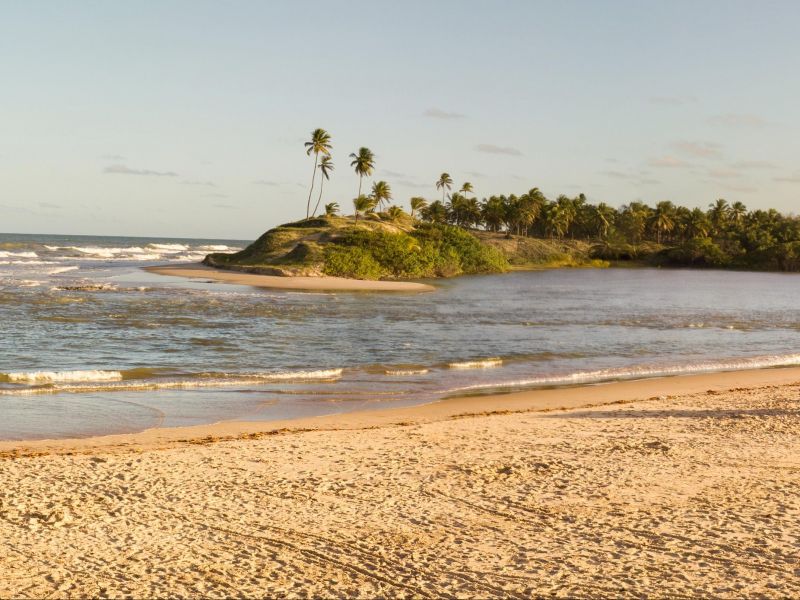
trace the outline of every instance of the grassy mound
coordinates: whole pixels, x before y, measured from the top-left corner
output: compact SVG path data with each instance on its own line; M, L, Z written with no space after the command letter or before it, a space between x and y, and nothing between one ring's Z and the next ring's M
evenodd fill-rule
M414 226L409 219L393 221L383 220L379 214L370 219L360 219L356 225L351 218L324 217L287 224L268 231L246 249L234 254L215 253L207 256L203 263L211 266L270 275L330 275L363 279L403 279L453 276L472 273L494 273L509 270L508 259L499 251L468 232L453 226L427 224Z

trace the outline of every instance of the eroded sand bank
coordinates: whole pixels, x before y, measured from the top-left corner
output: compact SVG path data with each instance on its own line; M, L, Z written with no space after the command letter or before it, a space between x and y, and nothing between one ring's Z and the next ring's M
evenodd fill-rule
M585 597L690 595L696 597L792 596L799 594L800 497L800 374L796 368L763 371L654 380L485 398L455 399L423 407L328 419L322 430L269 435L215 442L183 431L188 442L140 437L140 443L77 441L29 448L45 454L14 458L8 451L0 463L0 597L136 596L404 596L527 597L544 594ZM544 412L502 412L530 408L532 394ZM611 399L625 402L584 408L578 406Z
M436 290L434 286L417 282L397 281L382 281L362 280L334 277L287 277L262 275L218 269L197 263L189 264L146 267L146 271L162 275L204 279L227 283L268 288L315 291L384 291L407 292L424 292Z

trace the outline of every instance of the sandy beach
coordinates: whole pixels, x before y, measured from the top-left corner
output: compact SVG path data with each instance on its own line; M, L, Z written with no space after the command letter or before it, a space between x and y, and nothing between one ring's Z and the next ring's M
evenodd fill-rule
M397 292L420 292L435 291L435 286L416 282L360 280L337 277L307 277L303 276L287 277L255 274L217 269L197 263L148 267L143 270L161 275L210 280L218 282L277 289L319 291L374 291Z
M523 597L546 595L590 597L623 596L786 597L800 593L800 504L796 492L800 483L800 369L778 369L663 379L445 401L421 407L271 424L231 424L83 440L3 445L0 491L0 597L160 596Z

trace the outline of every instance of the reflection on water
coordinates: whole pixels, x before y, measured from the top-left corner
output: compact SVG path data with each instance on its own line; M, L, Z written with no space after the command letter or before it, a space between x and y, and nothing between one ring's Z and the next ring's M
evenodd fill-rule
M193 261L209 251L242 247L242 241L0 236L0 438L52 437L140 430L147 427L197 424L221 420L282 418L431 401L449 394L702 371L800 363L798 344L800 277L781 274L641 269L597 270L563 270L461 278L437 282L439 291L427 294L329 293L286 292L153 276L138 267L168 261Z

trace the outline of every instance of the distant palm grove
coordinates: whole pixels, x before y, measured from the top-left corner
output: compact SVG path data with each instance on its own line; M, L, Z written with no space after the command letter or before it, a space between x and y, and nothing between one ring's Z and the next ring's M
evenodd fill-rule
M561 195L554 200L548 199L537 187L518 195L492 195L479 200L470 181L457 186L448 172L442 173L430 186L441 197L431 201L420 196L409 198L409 213L392 203L393 197L390 185L385 181L373 181L370 193L362 194L363 179L370 176L375 168L375 156L369 148L363 147L350 155L352 167L358 177L357 194L353 201L355 222L361 217L386 221L417 220L437 224L448 224L467 230L503 233L507 236L582 240L592 243L592 256L608 260L642 260L652 264L791 271L800 271L800 217L782 214L775 210L748 210L744 204L718 199L705 210L677 205L670 201L660 201L654 207L637 201L616 208L605 203L591 204L583 194L573 197ZM313 217L322 197L322 184L334 168L331 159L331 137L325 130L317 129L306 144L307 154L315 157L314 175L309 193L306 218ZM313 212L311 206L317 171L321 171L319 196ZM337 202L325 204L325 213L332 216L340 210Z

